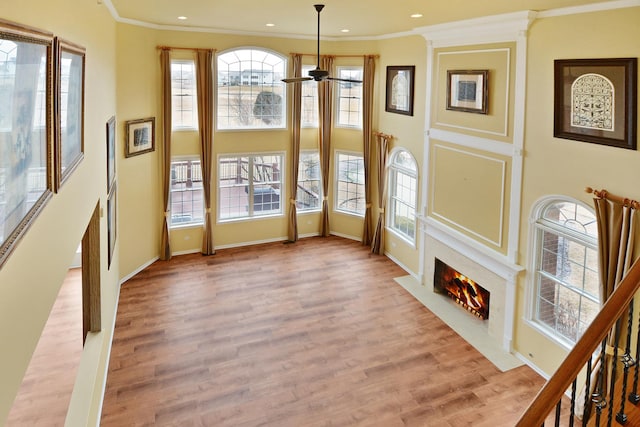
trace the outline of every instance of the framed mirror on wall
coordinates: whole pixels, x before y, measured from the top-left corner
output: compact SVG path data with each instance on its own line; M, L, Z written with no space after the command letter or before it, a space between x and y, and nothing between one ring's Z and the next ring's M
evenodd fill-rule
M55 126L54 177L56 193L84 157L84 84L85 62L85 49L66 40L56 38L54 43L56 63L55 72L55 85L54 104Z
M0 19L0 268L52 194L51 164L52 150L51 129L52 125L53 55L54 38L53 34Z

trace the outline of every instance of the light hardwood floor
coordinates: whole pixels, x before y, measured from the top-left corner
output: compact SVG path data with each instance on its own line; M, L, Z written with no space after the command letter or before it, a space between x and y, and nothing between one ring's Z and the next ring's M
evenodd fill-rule
M38 343L8 417L5 427L40 426L63 426L74 385L83 349L82 302L82 269L71 269L65 278Z
M155 263L122 285L101 424L105 427L143 425L210 426L439 426L512 426L545 381L526 365L503 373L392 280L407 273L387 258L370 254L360 243L336 237L303 239L294 244L274 243L250 247L221 250L214 256L186 255Z

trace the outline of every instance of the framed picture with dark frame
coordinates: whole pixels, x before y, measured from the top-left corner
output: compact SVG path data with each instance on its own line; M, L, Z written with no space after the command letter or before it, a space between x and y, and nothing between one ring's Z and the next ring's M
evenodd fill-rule
M107 228L108 250L108 268L110 268L115 249L115 244L117 236L117 185L115 181L108 196L107 203Z
M84 86L85 64L85 48L59 38L55 38L55 64L54 77L55 81L54 108L55 123L54 176L55 191L59 190L84 157Z
M637 146L637 58L604 58L600 59L563 59L554 61L554 137L606 145L635 150Z
M488 114L488 86L489 70L447 70L446 110L483 114Z
M415 66L387 66L386 75L386 98L385 111L395 113L413 116L414 92L415 70Z
M0 165L0 268L8 258L35 219L53 195L52 168L53 145L52 134L53 109L51 101L53 97L54 37L52 33L0 19L0 42L3 54L0 58L0 68L4 71L0 82Z
M154 151L155 149L155 117L126 121L126 128L125 157L130 157Z
M106 122L106 133L107 155L107 195L111 189L115 182L116 170L116 156L115 152L116 131L116 123L115 116L113 116Z

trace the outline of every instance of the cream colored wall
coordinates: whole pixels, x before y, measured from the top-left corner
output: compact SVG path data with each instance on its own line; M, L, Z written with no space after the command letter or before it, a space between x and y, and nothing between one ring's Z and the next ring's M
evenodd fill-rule
M526 122L522 210L520 234L520 264L529 268L531 261L529 216L536 201L547 195L563 195L582 201L592 206L591 197L583 191L585 187L604 188L615 194L636 199L640 198L640 167L640 152L577 141L553 138L553 63L554 59L640 57L640 7L617 10L536 20L530 29L528 47ZM516 350L548 374L552 373L566 354L565 350L529 325L526 321L532 273L528 270L518 281L518 303L514 345Z
M398 38L379 40L380 50L378 89L379 99L377 106L378 112L378 121L377 130L386 134L394 135L388 150L401 147L411 152L417 162L418 170L418 191L417 214L423 213L424 201L420 197L426 178L423 173L424 169L424 143L426 92L427 55L425 39L421 36L407 36ZM386 73L386 66L401 66L404 65L415 65L414 109L413 116L403 115L385 111ZM387 230L385 236L385 252L415 276L419 273L419 254L418 243L420 239L418 227L417 229L416 242L413 246L393 232ZM377 223L377 209L373 208L373 223ZM378 199L377 194L374 194L374 207Z
M427 191L428 216L502 255L507 255L509 239L509 219L511 202L512 158L504 155L503 143L513 144L515 63L516 43L496 43L492 44L445 47L434 50L433 85L431 104L431 134L429 158L429 187ZM488 113L484 114L447 110L448 70L488 70ZM448 141L438 140L436 131L447 132Z
M126 188L122 195L121 217L123 234L121 261L121 277L125 277L159 256L160 229L163 218L159 170L161 159L160 141L162 136L161 105L159 90L159 63L157 46L212 48L219 52L233 48L250 46L269 49L288 57L290 52L315 53L315 41L251 36L155 30L118 23L118 118L122 128L123 121L150 116L156 116L156 150L152 153L121 160L120 179ZM262 131L214 131L214 158L213 177L217 176L216 160L219 155L249 152L283 152L290 162L290 129ZM225 247L287 238L287 204L283 204L285 211L281 217L234 221L213 224L214 241L215 247ZM202 232L201 227L186 227L171 230L172 253L198 252L201 246ZM370 41L340 43L322 41L321 52L345 55L377 54L377 43ZM331 232L359 238L362 232L362 219L338 213L330 212ZM183 131L172 133L172 155L197 155L199 151L197 131ZM358 131L336 128L333 135L333 148L362 152L362 134ZM299 235L318 234L320 216L317 212L299 215ZM303 129L301 144L302 148L317 148L317 130ZM334 65L362 64L362 59L338 56ZM171 53L176 57L188 57L193 54L187 51L176 50ZM304 64L315 64L315 56L304 56ZM215 206L216 195L214 186L212 200ZM330 201L334 195L330 192Z
M86 47L85 107L84 124L85 156L79 166L48 203L0 270L0 341L3 349L0 359L0 425L6 418L50 311L97 202L106 211L106 121L116 112L115 93L115 24L104 6L81 0L53 0L46 2L2 2L2 18L50 31L57 35ZM88 335L80 364L67 420L70 425L95 424L100 406L118 287L118 256L120 240L116 242L115 259L109 271L107 267L106 214L100 219L101 237L102 332ZM77 329L60 333L82 334L82 326L79 322Z

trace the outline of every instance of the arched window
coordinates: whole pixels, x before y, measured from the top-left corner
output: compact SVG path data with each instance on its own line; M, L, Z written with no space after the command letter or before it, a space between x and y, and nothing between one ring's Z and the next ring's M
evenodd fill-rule
M217 103L217 129L247 129L286 128L286 101L285 84L280 80L285 77L287 62L285 57L269 51L257 48L239 48L220 53L217 59L218 70Z
M417 184L417 165L411 153L403 149L399 149L391 153L389 164L389 186L388 227L405 239L413 243L415 242L416 226Z
M570 199L554 198L540 201L534 210L534 235L535 255L533 263L535 296L531 319L550 335L571 345L578 340L600 309L597 245L597 228L596 219L592 209L581 203Z

